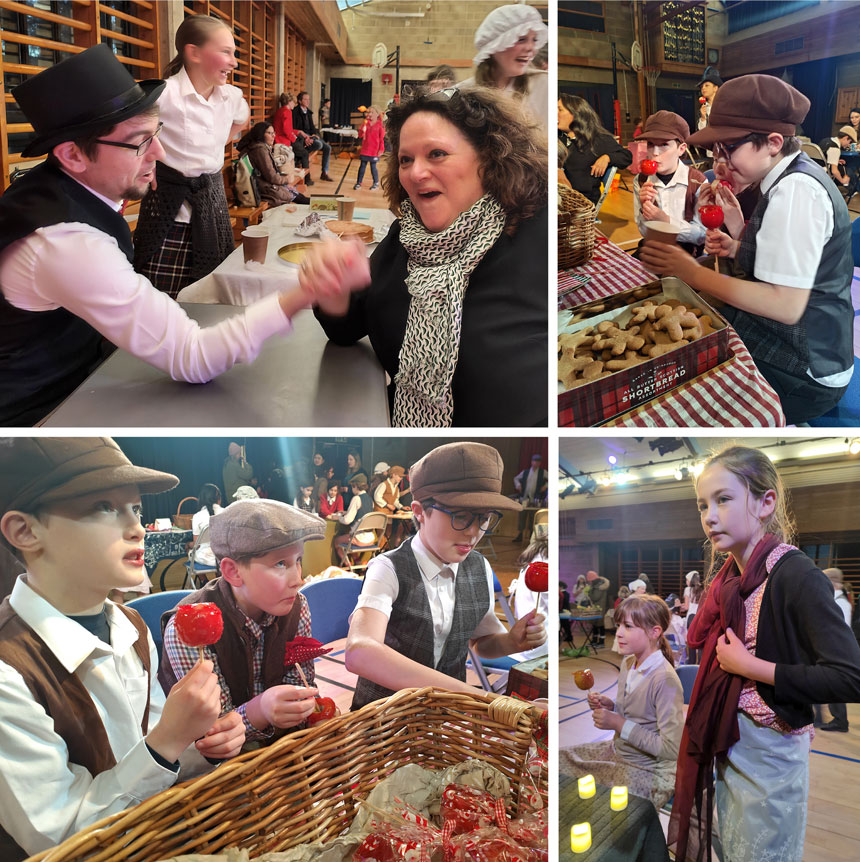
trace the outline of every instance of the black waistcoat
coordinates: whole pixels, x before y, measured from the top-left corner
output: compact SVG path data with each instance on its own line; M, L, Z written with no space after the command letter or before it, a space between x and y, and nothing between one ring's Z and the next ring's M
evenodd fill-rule
M4 298L0 283L0 426L24 426L34 424L67 397L106 356L103 337L85 321L63 308L38 313L15 308ZM9 245L41 228L65 222L83 222L115 238L120 248L131 262L133 252L129 227L122 216L59 169L43 163L12 184L0 198L0 253Z

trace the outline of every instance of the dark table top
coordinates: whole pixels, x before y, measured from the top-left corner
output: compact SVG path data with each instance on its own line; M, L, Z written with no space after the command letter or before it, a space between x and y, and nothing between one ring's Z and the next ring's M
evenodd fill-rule
M657 811L649 800L629 794L627 809L618 812L610 809L610 788L598 785L595 795L587 800L579 798L577 779L562 775L559 780L559 862L669 862L669 856ZM572 853L570 838L571 826L584 822L591 823L592 843L590 850L580 854Z
M325 333L309 311L296 316L292 335L269 338L252 364L238 364L206 384L197 385L174 381L166 374L122 350L117 350L41 424L52 426L87 427L219 427L232 424L250 427L294 427L389 426L386 376L366 338L352 347L340 347L328 342ZM207 326L244 311L238 306L182 303L188 315Z

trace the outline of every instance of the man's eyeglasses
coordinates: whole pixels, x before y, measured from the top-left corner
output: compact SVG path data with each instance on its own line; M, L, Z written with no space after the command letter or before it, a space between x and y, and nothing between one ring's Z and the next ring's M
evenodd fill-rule
M163 122L159 122L157 129L152 135L146 138L138 145L122 142L97 139L95 143L128 149L135 151L137 157L140 157L146 153L151 146L153 142L159 135L163 126Z
M723 159L729 163L733 155L736 150L745 144L754 140L756 136L752 134L733 144L727 145L716 141L712 146L712 150L714 154L715 159Z
M466 531L477 519L479 528L484 532L491 532L497 527L503 515L497 511L476 512L468 510L450 510L435 502L425 508L436 509L450 516L452 528L458 531Z

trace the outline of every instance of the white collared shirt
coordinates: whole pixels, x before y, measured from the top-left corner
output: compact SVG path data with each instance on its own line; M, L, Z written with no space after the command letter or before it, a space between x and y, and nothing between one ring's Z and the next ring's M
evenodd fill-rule
M136 628L110 600L105 603L112 644L107 644L60 612L28 586L22 575L16 581L9 601L20 618L31 627L68 671L75 674L87 689L104 725L117 765L94 778L84 767L69 763L67 744L55 733L53 721L35 701L19 672L0 661L0 823L21 847L32 854L45 850L99 819L133 805L174 784L178 774L158 764L147 749L140 727L147 699L147 676L133 648L138 636ZM149 728L154 728L161 716L165 698L156 676L158 658L151 637L149 643L151 664ZM196 763L196 772L205 766L200 755L190 749L187 753Z
M459 567L458 563L445 564L437 560L420 540L420 533L413 537L411 547L422 576L423 585L426 591L433 621L434 637L434 665L439 662L452 626L455 600L456 577ZM393 563L388 556L382 555L373 559L367 568L364 585L355 609L365 607L378 610L390 618L392 607L399 593L399 584ZM495 601L493 573L486 559L482 558L487 579L489 598L487 613L469 638L473 640L484 636L508 631L495 615Z
M679 161L678 167L667 185L659 177L655 177L654 184L659 196L655 202L669 217L670 224L682 229L678 236L678 241L700 245L704 242L706 230L701 222L696 206L693 218L689 222L684 219L687 191L689 183L689 166ZM636 223L640 231L644 235L644 220L640 199L640 187L637 175L634 179L634 210Z
M6 247L0 254L0 289L11 306L29 311L49 311L62 307L84 320L114 344L170 375L173 379L196 383L207 382L235 364L253 362L266 339L276 334L287 335L293 330L290 319L284 314L274 293L245 308L244 312L212 326L202 328L167 294L154 288L147 278L136 273L114 238L92 226L75 222L64 222L39 229ZM97 197L116 210L120 205L89 189Z
M231 85L216 86L207 101L197 92L184 68L169 78L158 102L160 119L164 124L159 139L165 151L164 163L188 177L195 177L205 174L220 173L224 163L224 152L233 124L244 125L249 119L250 109L239 88ZM190 221L190 207L186 201L175 220L184 223Z
M658 649L642 662L639 667L635 667L635 656L631 661L627 674L624 694L628 695L636 689L652 671L661 666L666 659L661 650ZM621 739L628 740L632 730L637 724L628 718L622 727L620 733Z

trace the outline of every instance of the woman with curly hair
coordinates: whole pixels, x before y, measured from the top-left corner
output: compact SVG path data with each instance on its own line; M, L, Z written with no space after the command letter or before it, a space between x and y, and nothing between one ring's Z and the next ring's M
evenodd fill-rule
M368 335L379 360L391 379L392 425L406 427L545 425L547 398L547 150L538 127L527 122L515 102L492 89L476 88L425 93L389 111L386 129L392 150L384 169L383 188L392 209L400 215L370 261L369 286L352 302L324 301L316 314L331 341L346 346ZM300 273L300 280L336 286L359 276L365 259L356 245L332 244L314 246Z
M593 202L597 202L600 196L600 181L610 165L620 169L628 167L632 162L632 153L618 143L610 132L604 128L597 114L588 102L581 97L561 93L558 102L558 135L569 151L563 167L572 188Z

